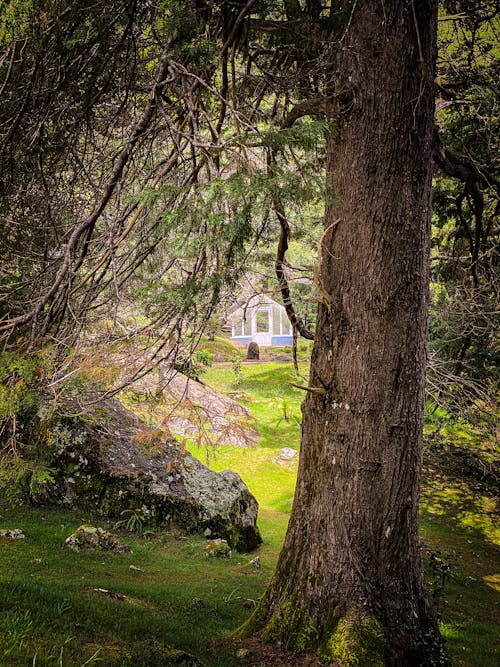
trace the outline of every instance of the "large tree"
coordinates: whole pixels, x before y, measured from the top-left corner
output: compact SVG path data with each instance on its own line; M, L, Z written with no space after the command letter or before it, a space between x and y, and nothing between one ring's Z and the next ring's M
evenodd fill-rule
M279 639L295 650L319 649L327 663L429 665L443 662L437 629L426 599L418 544L417 517L421 452L430 230L430 165L433 137L436 8L434 0L400 0L329 3L293 0L121 2L111 30L100 16L109 3L11 2L10 20L0 30L2 87L9 93L0 105L0 184L12 222L0 240L11 251L0 265L0 335L6 340L39 345L47 334L60 336L62 323L114 298L122 298L131 278L141 282L141 267L156 279L140 286L152 320L171 331L176 320L203 321L221 297L227 267L244 261L248 240L265 233L273 213L282 233L276 264L279 283L295 329L310 334L291 306L285 256L291 225L288 205L301 198L307 168L320 171L322 158L304 165L300 133L311 128L297 122L304 116L329 116L328 161L328 201L315 274L320 300L310 378L304 409L301 458L296 497L286 541L273 582L243 633L264 630L264 638ZM434 145L436 157L445 168L451 157ZM25 155L25 143L36 149L32 163ZM282 160L285 152L298 174ZM39 291L32 295L32 280L38 281Z
M432 0L379 2L370 0L353 4L336 50L336 82L330 113L337 126L328 143L328 176L334 197L326 212L317 276L321 296L307 397L304 403L300 462L296 493L288 531L275 576L253 617L240 632L242 636L262 629L264 638L279 640L294 650L318 649L328 665L432 665L444 662L435 621L427 603L418 539L418 512L426 356L431 206L431 175L436 47L436 3Z

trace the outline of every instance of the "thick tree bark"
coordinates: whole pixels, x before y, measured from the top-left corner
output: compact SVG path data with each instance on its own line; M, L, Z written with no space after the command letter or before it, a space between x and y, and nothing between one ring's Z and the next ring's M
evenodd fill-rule
M330 138L328 171L335 198L327 208L318 271L321 296L310 377L311 390L303 405L302 445L296 495L287 535L274 579L252 619L240 630L240 636L262 630L265 639L279 639L295 650L317 649L327 665L445 665L437 628L427 602L418 539L418 513L426 353L431 205L431 161L433 128L436 7L434 0L368 0L354 5L338 56L337 108L331 114L338 123L338 133Z

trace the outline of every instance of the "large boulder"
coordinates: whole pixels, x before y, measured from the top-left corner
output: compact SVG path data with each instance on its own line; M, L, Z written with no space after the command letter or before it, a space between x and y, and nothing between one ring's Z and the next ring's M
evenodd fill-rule
M135 406L148 412L148 418L161 428L168 428L174 435L187 436L198 442L210 441L210 445L232 445L244 447L253 447L260 437L250 410L229 397L197 380L188 377L167 363L155 363L148 351L138 351L134 348L120 350L112 354L106 354L98 361L107 368L114 379L108 388L117 391L124 386L128 386L128 391L132 393ZM157 400L151 411L151 399L153 395ZM148 368L153 372L143 373Z
M195 437L202 432L205 437L207 433L211 434L212 444L217 445L229 444L245 447L253 446L260 436L249 409L241 405L229 397L200 382L190 379L181 373L175 372L167 375L163 389L163 411L165 415L162 421L162 425L168 427L173 433Z
M217 473L210 470L162 432L147 428L116 399L105 399L94 405L93 416L79 414L72 418L66 416L51 427L51 448L55 453L49 467L56 470L55 481L38 501L49 503L56 502L81 508L100 509L107 517L118 517L126 509L145 508L156 525L174 524L189 532L195 532L225 539L237 551L249 551L262 542L256 524L258 504L239 476L231 471Z

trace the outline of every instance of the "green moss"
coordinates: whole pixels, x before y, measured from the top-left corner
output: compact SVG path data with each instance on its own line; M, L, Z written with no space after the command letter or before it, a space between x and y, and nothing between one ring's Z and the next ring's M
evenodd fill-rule
M306 609L295 605L291 600L281 601L275 604L269 616L267 604L264 599L254 613L233 635L239 638L248 638L263 629L262 638L266 641L282 641L287 648L297 653L302 653L315 647L318 642L318 634L313 621Z
M343 667L383 667L386 663L386 645L382 625L373 617L350 614L340 619L334 632L328 638L320 652L322 660L327 665L339 664Z
M262 629L264 621L264 615L260 606L260 604L252 615L239 627L230 636L240 639L246 639L255 635Z

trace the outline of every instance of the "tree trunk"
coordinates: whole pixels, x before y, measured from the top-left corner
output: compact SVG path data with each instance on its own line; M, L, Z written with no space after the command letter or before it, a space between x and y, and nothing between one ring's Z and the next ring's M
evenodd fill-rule
M326 211L318 272L321 300L311 366L310 391L303 405L302 441L297 489L288 531L275 576L255 614L240 631L241 637L263 629L263 638L280 640L294 650L317 649L327 665L446 665L436 624L427 603L418 538L418 515L426 354L431 206L431 159L433 126L436 7L434 0L355 2L338 54L337 108L331 110L339 131L330 138L328 172L334 196Z

